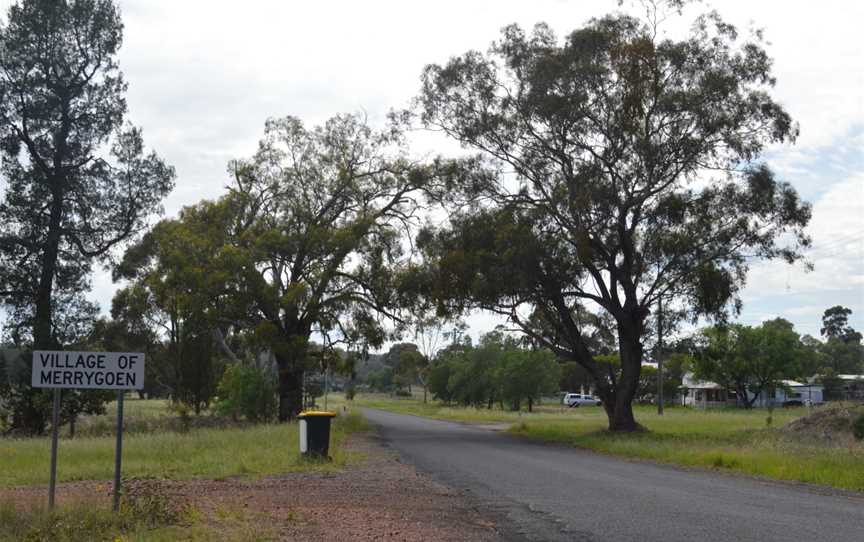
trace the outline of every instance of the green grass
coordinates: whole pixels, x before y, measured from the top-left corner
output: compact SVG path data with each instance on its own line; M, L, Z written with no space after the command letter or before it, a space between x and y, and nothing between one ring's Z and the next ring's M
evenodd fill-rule
M297 424L279 424L207 429L193 429L185 433L175 432L131 434L124 438L123 475L129 477L152 477L173 479L212 478L218 479L237 475L260 476L302 470L324 470L337 469L358 458L358 454L344 450L342 444L347 434L365 428L365 422L359 414L349 412L334 421L330 452L333 462L312 462L304 460L299 453ZM58 481L93 480L106 480L113 477L114 437L108 436L61 439L58 451ZM47 484L49 474L50 438L0 439L0 487Z
M241 509L235 509L216 514L212 517L204 518L192 508L185 508L178 517L158 517L140 510L124 507L119 514L83 503L61 506L52 511L42 508L22 510L9 501L0 502L0 542L27 541L76 542L84 540L91 541L167 542L179 540L202 542L216 540L247 542L275 540L277 536L269 521L262 521L263 514Z
M507 422L511 424L509 432L523 437L564 444L605 453L680 465L732 471L783 480L807 482L864 492L864 443L847 442L842 445L834 445L792 437L777 429L808 412L803 409L774 409L771 427L766 424L767 410L742 410L738 409L702 410L679 407L667 409L664 416L657 416L655 407L637 406L635 411L637 419L649 431L635 434L616 434L606 431L607 422L605 413L601 408L587 407L565 409L556 405L542 406L534 413L451 407L435 402L424 404L418 399L395 399L380 395L360 395L353 402L357 405L453 421L481 423Z
M129 394L124 401L124 426L126 434L186 431L190 429L200 428L250 425L241 422L233 423L229 420L210 415L207 411L200 416L194 415L191 411L187 411L185 416L179 414L178 408L172 407L171 401L160 399L142 400ZM79 418L76 427L76 437L96 437L114 435L116 428L117 402L113 401L106 405L106 413L102 415L85 415ZM62 436L69 436L69 425L60 428Z

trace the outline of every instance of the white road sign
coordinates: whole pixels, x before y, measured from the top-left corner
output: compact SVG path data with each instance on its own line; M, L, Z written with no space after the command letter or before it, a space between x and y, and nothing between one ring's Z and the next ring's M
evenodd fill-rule
M33 351L32 387L52 388L109 389L115 390L134 389L142 389L144 385L144 367L145 357L143 353L98 352L46 351Z

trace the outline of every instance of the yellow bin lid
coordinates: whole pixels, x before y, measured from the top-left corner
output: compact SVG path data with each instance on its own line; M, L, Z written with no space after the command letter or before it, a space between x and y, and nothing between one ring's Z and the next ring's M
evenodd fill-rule
M316 417L333 417L337 416L337 413L328 411L304 411L299 414L297 418Z

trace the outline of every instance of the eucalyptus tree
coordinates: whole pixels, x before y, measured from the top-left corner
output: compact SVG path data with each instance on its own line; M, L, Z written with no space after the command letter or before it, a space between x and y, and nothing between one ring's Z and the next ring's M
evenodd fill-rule
M461 186L462 206L443 229L427 231L418 242L426 255L427 294L438 297L443 312L474 308L498 311L561 358L579 362L592 376L608 416L610 430L639 430L631 405L638 386L649 315L660 299L693 319L701 315L719 318L738 307L749 264L756 258L798 260L809 240L804 231L811 209L759 159L766 145L793 141L799 129L770 92L775 82L760 33L745 37L714 12L697 18L684 38L666 37L658 26L664 9L680 9L685 2L649 2L645 20L618 13L591 20L561 40L543 23L529 33L509 25L486 54L474 51L425 69L417 107L421 122L480 152L497 175L489 182ZM619 376L611 380L596 361L577 313L584 310L613 317L622 367Z
M162 220L137 242L129 247L114 271L114 280L124 279L130 283L115 294L112 304L112 325L120 329L128 338L152 340L147 350L151 355L147 365L156 384L169 391L172 399L190 406L197 412L208 406L221 376L222 360L226 358L236 361L236 357L225 341L232 328L220 324L227 309L219 304L225 299L220 296L226 278L231 276L233 262L222 257L229 230L226 226L231 217L229 209L222 205L206 201L183 209L177 218Z
M399 325L398 307L402 305L395 287L396 270L406 261L405 234L416 226L417 214L432 180L461 169L415 163L409 159L401 131L392 126L383 130L372 129L361 115L343 115L332 118L319 127L307 128L293 116L268 121L257 152L250 158L233 162L229 169L235 174L227 195L219 201L200 208L202 216L218 217L203 223L217 224L223 233L202 239L210 256L199 276L208 278L208 295L221 322L253 330L258 345L273 355L279 370L279 420L293 419L302 407L303 375L310 366L310 339L314 333L329 348L363 343L379 347L388 336L388 321Z
M123 27L118 7L111 0L23 0L13 3L0 30L0 148L5 191L0 207L0 289L5 304L31 324L32 341L36 348L54 348L62 343L56 323L57 295L75 296L88 288L92 262L107 262L113 250L145 228L147 217L161 210L160 202L173 186L174 171L155 154L145 152L141 131L123 121L127 108L124 96L127 86L117 62Z

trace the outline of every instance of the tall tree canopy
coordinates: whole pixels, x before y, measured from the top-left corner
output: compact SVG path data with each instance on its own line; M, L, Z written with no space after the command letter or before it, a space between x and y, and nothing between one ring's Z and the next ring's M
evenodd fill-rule
M845 343L857 343L861 341L862 335L848 324L848 318L852 314L852 310L838 305L825 310L822 317L823 326L819 332L828 340L839 340Z
M157 226L159 250L151 251L142 244L126 254L130 261L147 254L156 254L167 263L154 266L158 276L173 278L166 283L206 314L207 325L223 331L231 327L253 330L257 344L274 355L279 371L280 421L294 417L302 407L303 375L309 365L310 337L318 333L326 347L363 342L379 347L387 337L383 319L393 316L398 301L393 283L395 270L405 256L402 234L414 224L422 190L431 177L431 169L408 160L401 132L395 128L373 130L360 115L334 116L320 127L308 128L293 116L268 121L258 151L250 158L231 163L234 179L225 198L185 209L178 221L167 221Z
M0 286L5 304L13 308L11 314L26 322L36 348L53 348L63 342L54 314L60 298L75 297L88 288L92 261L108 259L112 249L142 230L150 214L161 210L160 201L173 187L174 170L153 153L145 154L140 130L124 123L126 83L116 61L123 29L118 8L111 0L23 0L10 6L7 23L0 28L0 151L6 191L0 204Z
M477 307L502 313L561 358L576 360L592 375L614 431L638 429L631 405L639 380L647 318L660 297L694 318L700 315L719 316L740 305L738 295L752 257L795 261L809 241L804 231L811 210L788 184L777 180L766 164L756 161L767 144L794 140L798 128L769 92L774 83L771 63L758 34L746 39L714 13L699 17L684 39L664 38L649 13L648 21L618 14L591 20L560 41L546 25L537 25L529 35L517 26L508 26L486 54L473 51L425 69L417 105L423 125L443 131L467 147L481 151L498 173L491 181L466 184L450 197L472 205L454 213L449 227L423 234L418 243L425 252L427 293L438 298L444 311ZM612 380L598 367L577 313L586 310L608 314L614 320L622 365L620 376Z
M823 364L819 369L819 373L826 374L830 371L833 375L841 374L861 374L864 370L864 347L861 343L862 334L848 324L848 320L852 313L851 309L838 305L825 310L822 317L823 326L820 331L826 342L817 346Z

